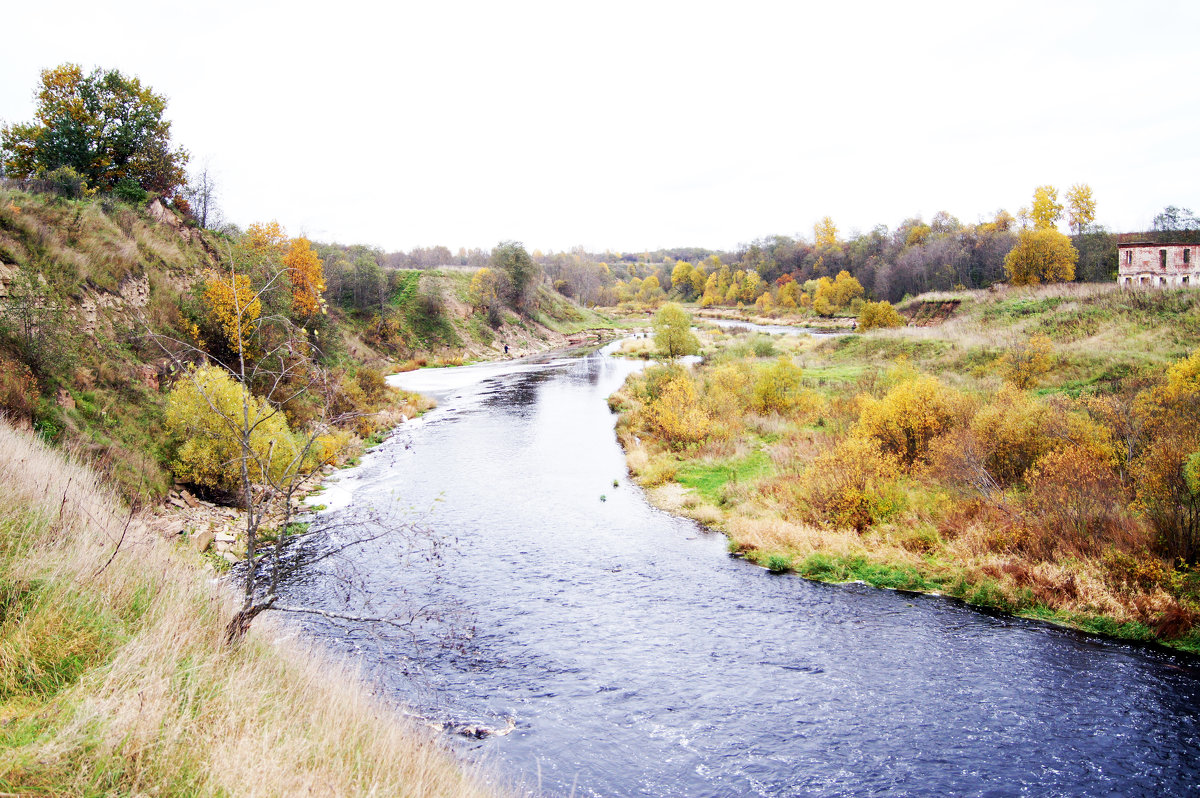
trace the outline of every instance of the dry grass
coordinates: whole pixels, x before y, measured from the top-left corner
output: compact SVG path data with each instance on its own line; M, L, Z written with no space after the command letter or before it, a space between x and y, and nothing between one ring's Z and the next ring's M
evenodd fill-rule
M121 510L92 473L5 424L0 424L0 484L5 484L9 515L0 525L0 594L7 604L0 623L0 792L49 794L326 795L485 795L490 793L425 732L379 701L350 673L298 643L279 640L280 627L258 624L244 644L231 650L222 644L223 627L234 607L229 589L199 568L192 552L157 539Z

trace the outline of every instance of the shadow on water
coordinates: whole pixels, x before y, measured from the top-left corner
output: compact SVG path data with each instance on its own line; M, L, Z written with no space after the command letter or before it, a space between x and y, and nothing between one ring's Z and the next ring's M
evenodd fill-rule
M431 719L513 731L462 745L552 795L1068 795L1184 795L1200 790L1200 681L1191 659L983 613L944 599L776 576L726 554L723 538L651 507L628 479L605 399L641 363L592 354L472 373L415 376L440 383L445 404L420 422L403 428L347 479L353 491L348 507L322 516L322 524L391 508L434 508L396 512L391 523L421 522L441 541L437 558L403 557L403 546L374 546L355 553L353 563L366 597L380 607L412 601L433 609L430 625L413 635L313 624L309 631L334 648L357 656L388 691ZM334 601L338 590L318 577L302 587L309 597Z

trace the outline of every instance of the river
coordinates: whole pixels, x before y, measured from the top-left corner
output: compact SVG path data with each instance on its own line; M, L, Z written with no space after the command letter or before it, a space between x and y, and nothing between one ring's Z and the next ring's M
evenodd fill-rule
M356 656L387 692L429 718L513 728L512 733L461 743L468 756L483 758L511 779L554 796L1179 795L1200 793L1200 670L1191 658L972 610L954 601L850 585L827 585L769 572L727 555L724 538L651 507L628 478L605 400L640 363L593 352L526 362L411 372L392 380L438 397L441 407L400 430L330 490L318 527L386 505L424 522L446 543L438 562L406 558L384 546L368 546L353 556L367 594L383 603L401 596L448 615L450 628L474 633L454 646L439 647L437 634L379 636L370 629L309 624L309 631L333 649ZM316 597L337 592L317 574L294 588Z

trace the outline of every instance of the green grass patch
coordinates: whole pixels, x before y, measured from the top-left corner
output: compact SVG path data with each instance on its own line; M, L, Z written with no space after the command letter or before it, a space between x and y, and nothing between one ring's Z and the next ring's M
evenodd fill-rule
M723 501L723 490L729 482L744 482L756 479L769 474L771 469L771 460L765 452L758 450L743 458L733 460L714 462L691 462L680 465L675 476L675 481L695 490L707 500L719 504Z

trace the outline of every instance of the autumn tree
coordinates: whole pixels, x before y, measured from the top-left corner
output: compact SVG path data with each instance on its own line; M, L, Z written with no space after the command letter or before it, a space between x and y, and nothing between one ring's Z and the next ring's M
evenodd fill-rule
M144 190L169 195L184 184L188 153L180 147L171 148L170 124L164 117L167 99L143 85L137 77L126 77L116 70L96 69L86 76L80 66L70 63L41 72L41 86L36 95L35 122L0 127L0 162L8 175L19 178L37 177L68 166L84 177L90 187L109 193L126 180Z
M814 242L817 247L833 247L837 245L838 241L837 236L838 230L831 217L825 216L814 225Z
M1058 201L1056 188L1050 185L1042 185L1035 188L1030 214L1035 230L1053 229L1061 217L1063 210L1063 205Z
M907 323L904 317L887 301L864 303L857 318L857 327L864 331L872 329L902 327Z
M322 262L306 237L299 237L291 241L286 252L281 259L282 264L286 270L292 292L292 317L299 320L321 313L325 309L323 295L325 286Z
M204 303L209 326L201 337L201 343L212 347L213 354L225 361L231 363L250 354L251 340L262 312L262 302L248 274L210 270L204 284Z
M654 317L655 344L660 353L671 359L686 355L696 354L699 350L699 341L691 331L691 316L676 303L668 303L662 307Z
M1054 362L1052 343L1049 337L1043 334L1039 334L1017 344L1004 353L998 362L1005 381L1020 389L1035 388L1043 376L1053 368Z
M1074 279L1078 252L1067 237L1052 227L1019 231L1017 245L1005 257L1004 266L1012 285L1036 285L1044 283L1066 282Z
M1090 185L1079 183L1072 186L1065 195L1068 224L1069 228L1077 235L1081 235L1095 220L1096 203Z
M691 299L699 295L696 291L696 282L693 278L693 265L685 260L678 260L671 272L671 288L676 291L686 300ZM700 283L701 292L703 288L703 276Z

